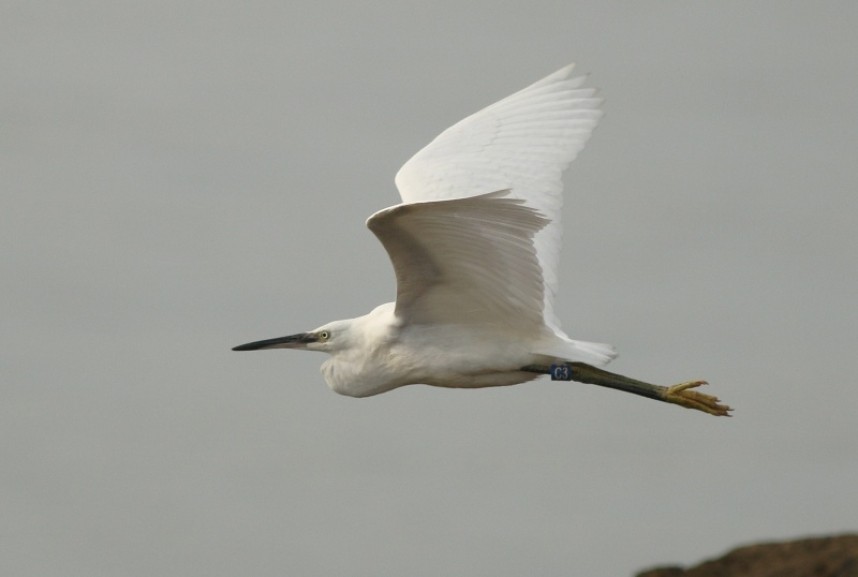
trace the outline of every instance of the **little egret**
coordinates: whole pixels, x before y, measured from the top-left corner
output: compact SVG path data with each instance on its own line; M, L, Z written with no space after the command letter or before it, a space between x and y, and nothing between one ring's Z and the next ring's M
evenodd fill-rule
M572 77L572 64L449 127L402 166L394 180L404 202L372 214L366 223L390 256L396 279L396 302L383 304L364 316L331 322L308 332L235 346L238 351L280 348L325 352L330 355L320 369L333 391L355 397L373 396L408 384L427 384L441 387L474 388L519 384L549 373L554 380L574 380L613 388L717 415L727 415L731 409L714 397L694 390L706 381L689 381L665 388L598 369L616 356L612 345L570 339L562 330L552 307L558 288L558 261L561 239L562 174L585 144L602 114L596 89L585 87L586 76Z

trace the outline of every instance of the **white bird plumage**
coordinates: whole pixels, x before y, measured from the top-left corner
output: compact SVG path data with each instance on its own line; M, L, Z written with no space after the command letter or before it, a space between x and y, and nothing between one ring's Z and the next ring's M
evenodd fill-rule
M388 253L396 275L396 302L381 305L365 316L329 323L309 332L242 345L235 349L291 348L322 351L331 354L321 368L329 387L339 393L356 397L372 396L411 383L460 388L509 385L532 380L554 363L574 363L592 376L582 380L687 405L664 397L667 388L635 381L591 367L609 362L616 354L609 344L572 340L562 331L552 305L558 289L557 272L561 240L562 174L584 146L602 115L596 89L584 87L586 76L573 77L571 64L449 127L402 166L395 179L403 203L376 212L366 222ZM697 380L683 390L703 383Z

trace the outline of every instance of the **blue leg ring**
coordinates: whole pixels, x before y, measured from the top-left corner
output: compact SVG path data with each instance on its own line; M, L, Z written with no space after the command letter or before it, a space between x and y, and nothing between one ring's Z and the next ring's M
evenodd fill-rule
M572 375L572 367L567 364L552 364L550 367L550 372L551 380L556 381L569 381L573 380Z

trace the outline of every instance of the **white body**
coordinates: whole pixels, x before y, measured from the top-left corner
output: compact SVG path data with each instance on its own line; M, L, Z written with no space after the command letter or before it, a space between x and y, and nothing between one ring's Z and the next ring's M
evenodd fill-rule
M444 387L471 388L517 384L537 378L539 374L517 370L527 365L546 361L547 357L533 354L529 343L513 333L493 331L482 327L464 325L453 328L445 325L404 326L398 322L394 311L396 303L385 303L365 316L355 319L349 334L362 345L331 352L331 356L322 364L321 371L330 388L340 394L356 397L372 396L404 385L418 383Z
M571 65L465 119L443 132L402 167L395 179L404 203L374 213L366 223L387 249L397 277L397 299L355 319L332 322L310 332L243 345L236 349L297 348L330 353L321 371L332 390L355 397L372 396L410 383L465 388L510 385L531 380L540 375L520 369L528 365L546 365L556 361L579 361L601 366L616 356L611 345L571 340L562 330L553 310L561 236L562 174L586 142L601 115L594 88L583 88L585 77L571 77Z

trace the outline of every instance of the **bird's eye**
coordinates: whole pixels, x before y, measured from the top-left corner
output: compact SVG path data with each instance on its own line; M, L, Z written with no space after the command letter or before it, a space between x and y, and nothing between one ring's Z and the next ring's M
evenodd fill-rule
M328 330L323 330L318 333L318 340L322 342L326 341L330 338L330 334Z

